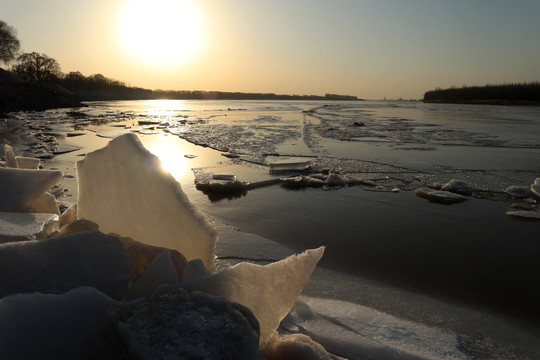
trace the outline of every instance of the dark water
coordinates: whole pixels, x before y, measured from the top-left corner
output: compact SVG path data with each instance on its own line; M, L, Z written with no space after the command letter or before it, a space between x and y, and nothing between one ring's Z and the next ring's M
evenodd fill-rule
M504 214L507 208L505 203L479 199L449 206L429 203L410 192L396 194L366 191L359 188L351 188L329 191L314 189L294 191L277 188L268 188L253 192L240 199L216 203L205 210L244 231L255 233L299 250L323 245L327 246L322 265L363 276L389 282L394 285L477 304L481 304L503 311L540 320L540 260L539 222L518 221L507 218Z

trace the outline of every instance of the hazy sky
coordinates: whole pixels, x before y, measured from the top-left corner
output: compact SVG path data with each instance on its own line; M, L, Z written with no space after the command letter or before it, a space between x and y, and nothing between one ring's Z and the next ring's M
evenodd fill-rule
M369 99L392 98L421 98L425 91L438 87L540 81L540 1L532 0L280 0L147 0L153 7L135 15L127 10L129 4L140 0L0 0L0 19L15 27L24 52L44 53L58 61L63 72L78 71L87 76L98 73L134 86L155 89L215 90L288 94L347 94ZM180 49L189 57L173 62L160 61L179 55L165 52L152 60L142 58L155 50L141 38L148 34L157 48ZM190 2L198 15L200 23L192 23L175 9L167 8L171 1ZM160 27L168 23L186 24L188 29L165 28ZM138 55L127 50L126 45L131 40L138 47ZM125 38L126 28L142 40Z

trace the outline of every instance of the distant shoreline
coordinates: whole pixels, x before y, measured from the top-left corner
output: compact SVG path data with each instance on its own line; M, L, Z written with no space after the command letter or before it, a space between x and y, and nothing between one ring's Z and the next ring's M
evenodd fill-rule
M281 100L308 101L363 101L356 96L333 94L328 93L324 95L309 95L262 93L229 92L221 91L181 90L176 91L162 90L152 90L127 86L122 83L111 80L104 77L82 78L76 81L67 79L58 79L58 81L46 83L31 83L25 82L11 73L0 68L0 117L6 117L8 113L22 111L41 111L58 108L69 108L84 107L83 101L137 100L159 100L163 99L178 100Z
M454 87L446 89L442 89L438 88L425 93L423 99L424 103L442 103L465 104L488 105L536 106L540 105L540 82L477 86L458 88Z
M492 105L515 106L540 106L540 101L516 100L505 100L495 99L481 100L423 100L424 103L447 104L452 104L475 105Z

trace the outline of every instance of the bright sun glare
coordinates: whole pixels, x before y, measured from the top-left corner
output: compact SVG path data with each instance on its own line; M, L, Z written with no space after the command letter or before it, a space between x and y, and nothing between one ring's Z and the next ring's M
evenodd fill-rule
M203 38L203 21L196 8L187 0L128 0L122 12L119 21L119 34L122 43L129 53L138 59L151 65L164 66L180 63L189 59L198 51L202 44Z

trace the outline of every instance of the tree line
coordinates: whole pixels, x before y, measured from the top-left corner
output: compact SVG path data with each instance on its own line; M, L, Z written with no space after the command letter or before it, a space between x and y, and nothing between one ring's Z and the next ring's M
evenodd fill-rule
M441 89L439 88L426 92L422 101L430 103L436 102L451 103L474 103L497 104L540 104L540 82L531 82L529 83L522 83L495 85L475 86L458 88L454 87L447 89Z
M66 74L62 73L59 63L54 58L35 52L19 54L20 44L17 38L15 29L0 20L0 63L12 64L10 71L17 78L32 86L34 93L37 87L51 88L50 84L60 85L62 89L54 88L56 93L60 90L65 90L63 96L71 94L79 101L104 100L166 99L214 99L231 100L235 99L246 100L359 100L356 96L329 94L323 96L311 95L280 95L272 93L254 93L207 91L180 91L152 90L128 86L123 82L108 78L101 74L94 74L86 77L78 71L70 72ZM4 89L4 94L10 90Z

